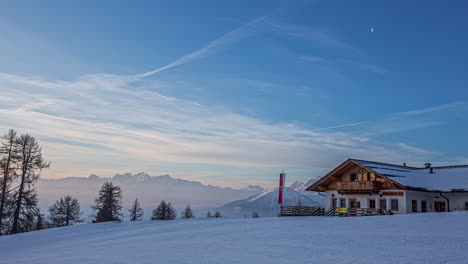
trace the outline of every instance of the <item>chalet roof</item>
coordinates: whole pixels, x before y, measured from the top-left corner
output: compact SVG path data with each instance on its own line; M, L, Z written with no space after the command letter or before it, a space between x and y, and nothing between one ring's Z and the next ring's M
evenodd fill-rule
M409 189L425 190L432 191L468 191L468 165L444 166L432 166L432 174L429 168L423 167L415 167L391 164L364 160L352 159L354 161L376 172L377 173L403 185Z

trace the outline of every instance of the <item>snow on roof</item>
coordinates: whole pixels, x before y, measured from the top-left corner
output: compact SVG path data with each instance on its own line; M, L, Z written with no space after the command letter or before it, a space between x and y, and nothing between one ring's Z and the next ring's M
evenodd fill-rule
M362 160L352 159L356 162L386 177L411 189L413 188L434 191L468 191L468 165L448 166L440 166L432 167L432 174L429 168L421 168L384 163Z

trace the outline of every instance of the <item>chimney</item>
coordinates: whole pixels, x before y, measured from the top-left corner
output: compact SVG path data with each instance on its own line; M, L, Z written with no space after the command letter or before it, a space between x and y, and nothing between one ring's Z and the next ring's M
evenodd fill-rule
M431 168L431 163L425 163L424 166L425 164L425 168Z

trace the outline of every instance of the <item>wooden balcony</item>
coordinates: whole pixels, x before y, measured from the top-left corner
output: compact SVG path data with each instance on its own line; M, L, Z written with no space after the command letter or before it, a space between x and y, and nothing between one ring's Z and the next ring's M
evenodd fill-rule
M339 193L344 193L342 194L348 193L365 194L370 193L368 194L378 193L380 189L381 183L376 181L352 181L348 182L337 182L337 189Z

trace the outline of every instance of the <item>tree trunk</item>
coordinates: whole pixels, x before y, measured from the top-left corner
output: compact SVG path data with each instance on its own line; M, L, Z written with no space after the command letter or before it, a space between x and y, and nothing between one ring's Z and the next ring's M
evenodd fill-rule
M26 173L28 172L27 170L31 153L29 149L29 153L25 153L27 150L27 144L30 142L26 140L27 141L23 142L22 148L23 154L22 167L22 171L21 182L18 191L18 197L16 202L16 206L13 218L12 233L17 233L19 232L18 227L19 217L21 209L21 205L23 197L24 188Z
M6 193L7 191L8 179L10 171L11 155L12 154L13 140L10 138L9 144L8 157L5 165L3 179L2 191L2 195L0 203L0 234L1 236L4 214L5 206L7 194Z

